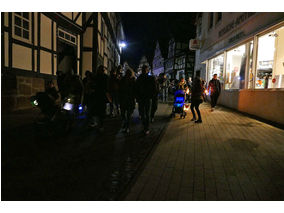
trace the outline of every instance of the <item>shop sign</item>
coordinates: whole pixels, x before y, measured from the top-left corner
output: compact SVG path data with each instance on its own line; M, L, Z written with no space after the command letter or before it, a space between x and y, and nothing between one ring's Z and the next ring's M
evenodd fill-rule
M245 33L243 32L241 32L232 37L228 40L228 43L232 43L242 38L243 36L244 38Z
M200 40L194 39L190 39L189 48L191 50L195 50L200 49Z
M243 13L234 20L227 25L219 31L219 34L218 32L219 37L223 37L222 36L235 28L245 21L250 17L254 15L256 13L254 12L247 12Z

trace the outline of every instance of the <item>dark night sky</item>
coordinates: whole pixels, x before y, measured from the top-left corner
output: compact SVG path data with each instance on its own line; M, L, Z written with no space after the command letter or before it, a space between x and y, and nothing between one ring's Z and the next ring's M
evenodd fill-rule
M120 13L123 23L127 43L127 47L123 53L123 61L127 60L135 69L138 64L141 57L145 54L148 59L152 60L154 52L156 40L160 40L159 41L162 51L167 53L168 43L171 37L185 40L187 43L190 39L195 37L195 28L194 24L195 20L195 13L152 13L139 12L135 13Z

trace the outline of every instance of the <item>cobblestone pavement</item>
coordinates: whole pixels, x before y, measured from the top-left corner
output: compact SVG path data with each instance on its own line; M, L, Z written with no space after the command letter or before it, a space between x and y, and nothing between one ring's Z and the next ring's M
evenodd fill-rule
M36 129L31 125L27 124L14 129L15 125L2 131L2 138L1 142L2 150L2 163L1 167L2 175L2 187L1 192L2 200L95 200L118 200L127 188L153 147L160 137L161 133L168 123L171 107L166 104L159 104L155 122L151 126L151 134L145 137L142 132L143 129L136 110L133 117L129 135L125 135L120 131L121 121L119 117L115 118L108 118L105 123L105 129L103 134L98 134L92 129L87 129L84 123L78 122L77 126L70 134L59 137L47 134L45 129ZM27 119L28 115L24 116L22 112L21 116L15 116L16 119L22 118ZM8 121L4 124L8 126Z
M125 198L125 200L158 200L162 201L179 200L183 201L200 200L247 200L251 201L266 200L284 200L284 130L275 127L251 118L239 113L226 108L218 107L214 112L210 112L208 104L201 104L201 111L203 120L203 124L196 124L190 121L191 116L187 116L186 119L174 118L167 127L161 141L148 159L145 168Z

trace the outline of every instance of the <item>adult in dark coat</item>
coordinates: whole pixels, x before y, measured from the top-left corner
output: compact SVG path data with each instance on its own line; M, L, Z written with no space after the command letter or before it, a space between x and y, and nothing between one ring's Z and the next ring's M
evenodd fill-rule
M209 91L210 91L211 107L211 111L214 111L214 109L217 103L217 101L221 91L221 86L220 82L217 78L217 74L214 74L212 79L209 81L208 90Z
M154 96L157 92L156 91L156 83L154 77L148 75L149 70L147 65L143 65L142 69L142 73L138 78L136 82L136 95L139 106L139 113L141 117L144 127L144 132L147 136L150 132L149 130L150 114L151 110L150 109L152 104L152 100Z
M101 131L103 130L103 124L106 112L106 104L107 102L111 102L111 99L109 93L109 79L105 72L105 68L102 65L98 67L96 75L94 77L94 86L92 96L91 98L93 99L92 102L93 102L92 107L93 114L95 117L97 121L98 126Z
M123 76L119 83L118 97L121 110L122 122L123 122L122 126L122 130L127 133L129 133L129 128L131 116L135 108L135 80L133 72L131 69L127 69L125 73L125 76Z
M115 110L118 115L119 113L118 95L119 85L119 78L118 74L120 73L117 73L119 70L112 69L110 75L109 85L110 87L109 89L110 95L112 99L112 103L110 105L110 114L113 116L115 116ZM115 108L117 109L114 109Z
M155 122L154 121L154 117L156 112L158 108L158 104L159 88L159 83L155 77L154 76L155 83L155 87L156 85L155 91L152 92L156 92L153 95L151 108L150 119L151 123Z
M205 90L205 89L202 84L201 80L199 78L195 78L192 87L191 91L192 97L191 95L192 102L190 107L191 109L192 115L193 113L193 119L192 117L191 121L195 121L195 123L202 123L201 112L200 114L199 106L203 101L203 94ZM198 115L198 120L196 120L196 116L194 110L194 108Z

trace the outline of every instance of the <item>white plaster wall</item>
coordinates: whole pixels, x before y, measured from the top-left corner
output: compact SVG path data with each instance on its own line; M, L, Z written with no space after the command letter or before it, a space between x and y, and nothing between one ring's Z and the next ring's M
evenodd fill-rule
M48 74L52 74L51 59L51 53L44 51L40 51L40 73Z
M18 68L26 70L32 70L32 52L31 48L28 48L20 45L14 44L12 46L13 60L13 64L11 65L15 68Z
M52 45L51 27L51 20L47 17L45 15L41 14L41 27L40 31L41 37L40 43L41 41L41 46L46 47L44 48L52 49Z

